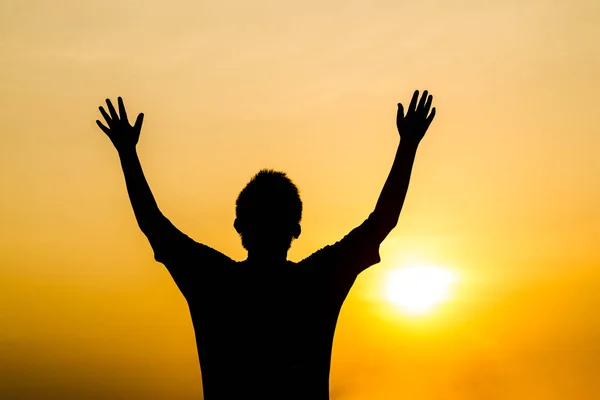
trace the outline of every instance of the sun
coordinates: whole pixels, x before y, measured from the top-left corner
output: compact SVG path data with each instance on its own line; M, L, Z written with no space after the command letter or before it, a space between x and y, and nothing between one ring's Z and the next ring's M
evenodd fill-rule
M417 265L404 268L400 268L389 271L387 279L386 297L390 302L399 307L408 314L422 314L430 310L436 305L446 300L450 294L451 288L456 280L455 274L448 269L431 265Z

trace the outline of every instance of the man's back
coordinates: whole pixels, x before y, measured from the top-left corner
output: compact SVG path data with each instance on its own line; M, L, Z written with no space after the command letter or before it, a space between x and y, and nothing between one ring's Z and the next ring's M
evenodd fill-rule
M328 399L328 386L331 351L336 321L343 299L335 296L331 279L310 262L288 263L276 269L264 271L262 267L253 267L244 262L232 264L232 273L218 273L209 285L200 285L197 294L190 295L188 300L194 327L203 377L204 394L206 400L239 398L233 394L251 398L297 398Z
M194 327L203 380L205 400L243 398L280 399L328 399L330 362L335 327L342 304L358 274L367 267L379 262L378 241L369 240L372 225L368 220L334 245L325 247L298 263L287 261L276 265L254 264L250 261L236 262L207 246L195 242L182 234L167 243L152 242L156 259L168 266L172 264L187 265L188 275L173 276L188 303Z

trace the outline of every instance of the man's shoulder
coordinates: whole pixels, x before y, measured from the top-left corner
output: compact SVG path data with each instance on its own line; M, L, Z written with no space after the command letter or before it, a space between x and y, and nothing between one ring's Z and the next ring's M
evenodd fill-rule
M197 242L196 241L191 252L191 261L211 263L212 264L235 265L238 263L232 259L228 256L222 252L208 245Z
M333 261L331 254L333 247L332 245L327 245L320 248L309 255L297 263L295 264L300 268L304 268L312 266L321 266L329 263Z

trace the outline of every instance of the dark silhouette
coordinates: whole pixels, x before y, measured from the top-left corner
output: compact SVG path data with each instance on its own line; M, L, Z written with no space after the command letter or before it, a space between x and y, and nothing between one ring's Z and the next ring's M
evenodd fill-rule
M415 91L405 114L402 104L398 104L397 127L401 137L394 162L375 208L365 221L335 244L324 247L297 264L286 259L291 242L301 234L302 203L297 188L284 173L271 170L260 170L241 192L236 202L236 217L234 225L248 254L246 261L238 262L207 246L196 242L177 229L161 212L145 179L136 151L144 114L139 114L134 125L130 126L122 99L118 99L119 114L107 99L108 114L101 106L100 111L108 126L96 121L113 143L119 154L128 192L139 227L149 240L156 260L164 264L187 301L193 322L202 375L205 400L232 399L329 399L329 383L330 361L335 328L340 309L358 274L380 261L379 245L396 225L406 194L417 148L435 115L435 108L431 109L432 97L425 91L419 101L419 92Z

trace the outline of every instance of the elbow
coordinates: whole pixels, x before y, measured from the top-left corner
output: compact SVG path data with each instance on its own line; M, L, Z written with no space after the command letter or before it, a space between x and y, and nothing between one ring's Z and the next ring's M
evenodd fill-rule
M399 218L391 218L375 210L370 216L369 219L371 219L379 231L387 231L388 233L396 227Z
M160 231L166 229L170 225L170 221L163 215L159 211L158 213L147 215L143 217L138 217L137 222L140 229L146 236L152 236L155 232Z
M388 224L381 226L379 230L382 240L390 234L392 230L396 227L396 223L392 223L394 224Z
M380 242L383 241L396 226L396 222L382 221L380 222L373 223L374 227L372 231L373 231L376 237Z

